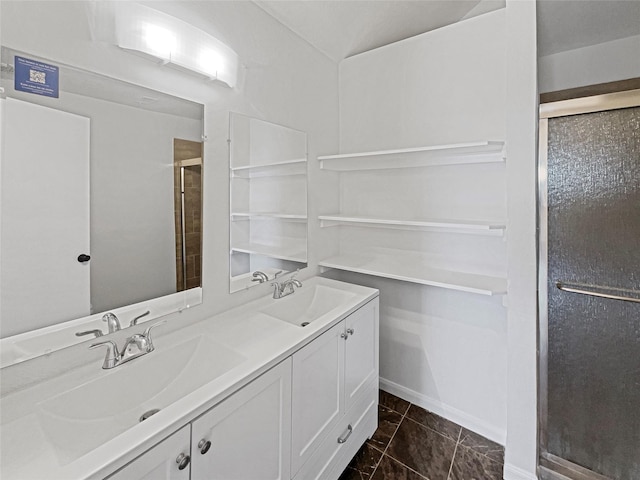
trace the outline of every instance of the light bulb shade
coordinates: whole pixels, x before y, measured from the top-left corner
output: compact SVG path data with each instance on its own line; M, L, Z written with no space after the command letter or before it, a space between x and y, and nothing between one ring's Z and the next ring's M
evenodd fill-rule
M131 2L117 2L115 21L116 41L118 46L124 49L140 52L153 57L165 63L174 65L222 82L233 88L237 82L238 68L238 56L233 50L209 34L181 20L146 6Z

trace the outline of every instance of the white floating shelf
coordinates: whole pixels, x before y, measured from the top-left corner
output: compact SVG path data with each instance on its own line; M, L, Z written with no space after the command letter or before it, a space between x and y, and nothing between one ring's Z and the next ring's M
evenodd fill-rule
M281 246L277 246L252 243L244 243L232 246L231 249L231 253L240 253L260 255L283 260L305 263L307 262L306 253L306 242L296 242L303 245L292 245L292 242L288 242Z
M505 161L505 143L501 141L483 141L475 142L401 149L387 150L323 156L318 157L322 169L342 171L399 168L464 164L489 163L499 163Z
M307 215L299 214L288 214L273 212L264 212L260 213L254 212L232 212L231 217L232 221L240 220L261 219L276 219L296 221L307 221Z
M299 175L306 174L306 165L307 161L306 157L301 159L297 159L266 164L231 167L230 169L232 177L246 178L250 178L270 176Z
M416 255L414 259L405 254L397 256L389 254L355 254L332 257L318 263L321 267L337 269L420 284L485 295L494 295L507 294L507 283L506 278L428 268Z
M502 234L506 228L506 222L483 221L452 219L434 219L408 220L392 219L372 217L363 217L340 214L324 215L318 217L321 222L321 227L327 227L345 224L356 224L366 226L371 226L385 228L420 229L435 229L449 231L455 231L460 230L473 233L486 234Z

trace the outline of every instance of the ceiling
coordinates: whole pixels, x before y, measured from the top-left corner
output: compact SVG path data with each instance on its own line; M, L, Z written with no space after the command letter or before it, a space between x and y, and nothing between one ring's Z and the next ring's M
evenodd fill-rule
M504 7L506 0L261 0L253 0L257 5L337 63L345 58L484 13ZM640 0L538 0L538 44L540 56L640 34Z
M432 30L461 20L479 4L480 0L302 0L295 1L279 0L254 0L257 5L333 60L337 62L347 57ZM499 6L504 1L492 1Z
M640 0L538 0L538 50L539 56L543 56L640 34Z

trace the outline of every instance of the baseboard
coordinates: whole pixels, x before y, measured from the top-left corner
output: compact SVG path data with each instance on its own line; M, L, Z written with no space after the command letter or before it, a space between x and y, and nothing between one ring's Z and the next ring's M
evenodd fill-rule
M526 471L522 469L509 464L505 464L503 472L503 480L537 480L538 478L536 474Z
M380 388L384 390L432 412L458 424L495 442L504 446L506 443L506 431L489 424L478 418L453 407L449 406L438 400L429 397L381 377L380 380ZM527 479L536 477L511 477L516 480L520 478Z

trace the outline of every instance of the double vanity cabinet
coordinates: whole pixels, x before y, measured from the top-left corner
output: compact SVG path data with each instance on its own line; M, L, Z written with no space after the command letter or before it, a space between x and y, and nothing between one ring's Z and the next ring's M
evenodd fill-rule
M196 345L190 335L199 335L197 345L234 351L236 356L228 371L192 391L182 391L175 401L148 418L69 462L58 457L46 478L105 478L116 480L160 479L183 480L288 480L337 479L363 443L377 429L378 379L378 291L322 278L313 278L292 294L281 299L264 298L189 327L177 333L180 343ZM6 469L3 455L3 479L34 478L35 467ZM198 375L193 367L207 371L216 367L210 362L200 362L184 368L180 375ZM145 356L149 365L154 354L160 360L163 342L176 333L155 340L158 351ZM164 390L151 401L140 402L139 409L145 409L164 394ZM50 401L34 405L34 410L51 409ZM202 338L214 338L216 343L203 343ZM215 358L193 353L194 358ZM162 388L169 390L182 379ZM173 350L186 352L179 345ZM71 390L82 392L82 385ZM41 469L47 466L40 457Z
M378 302L376 298L354 312L271 369L163 441L110 477L110 480L159 479L182 480L287 480L292 478L308 480L337 478L364 441L373 434L377 426L378 354Z

